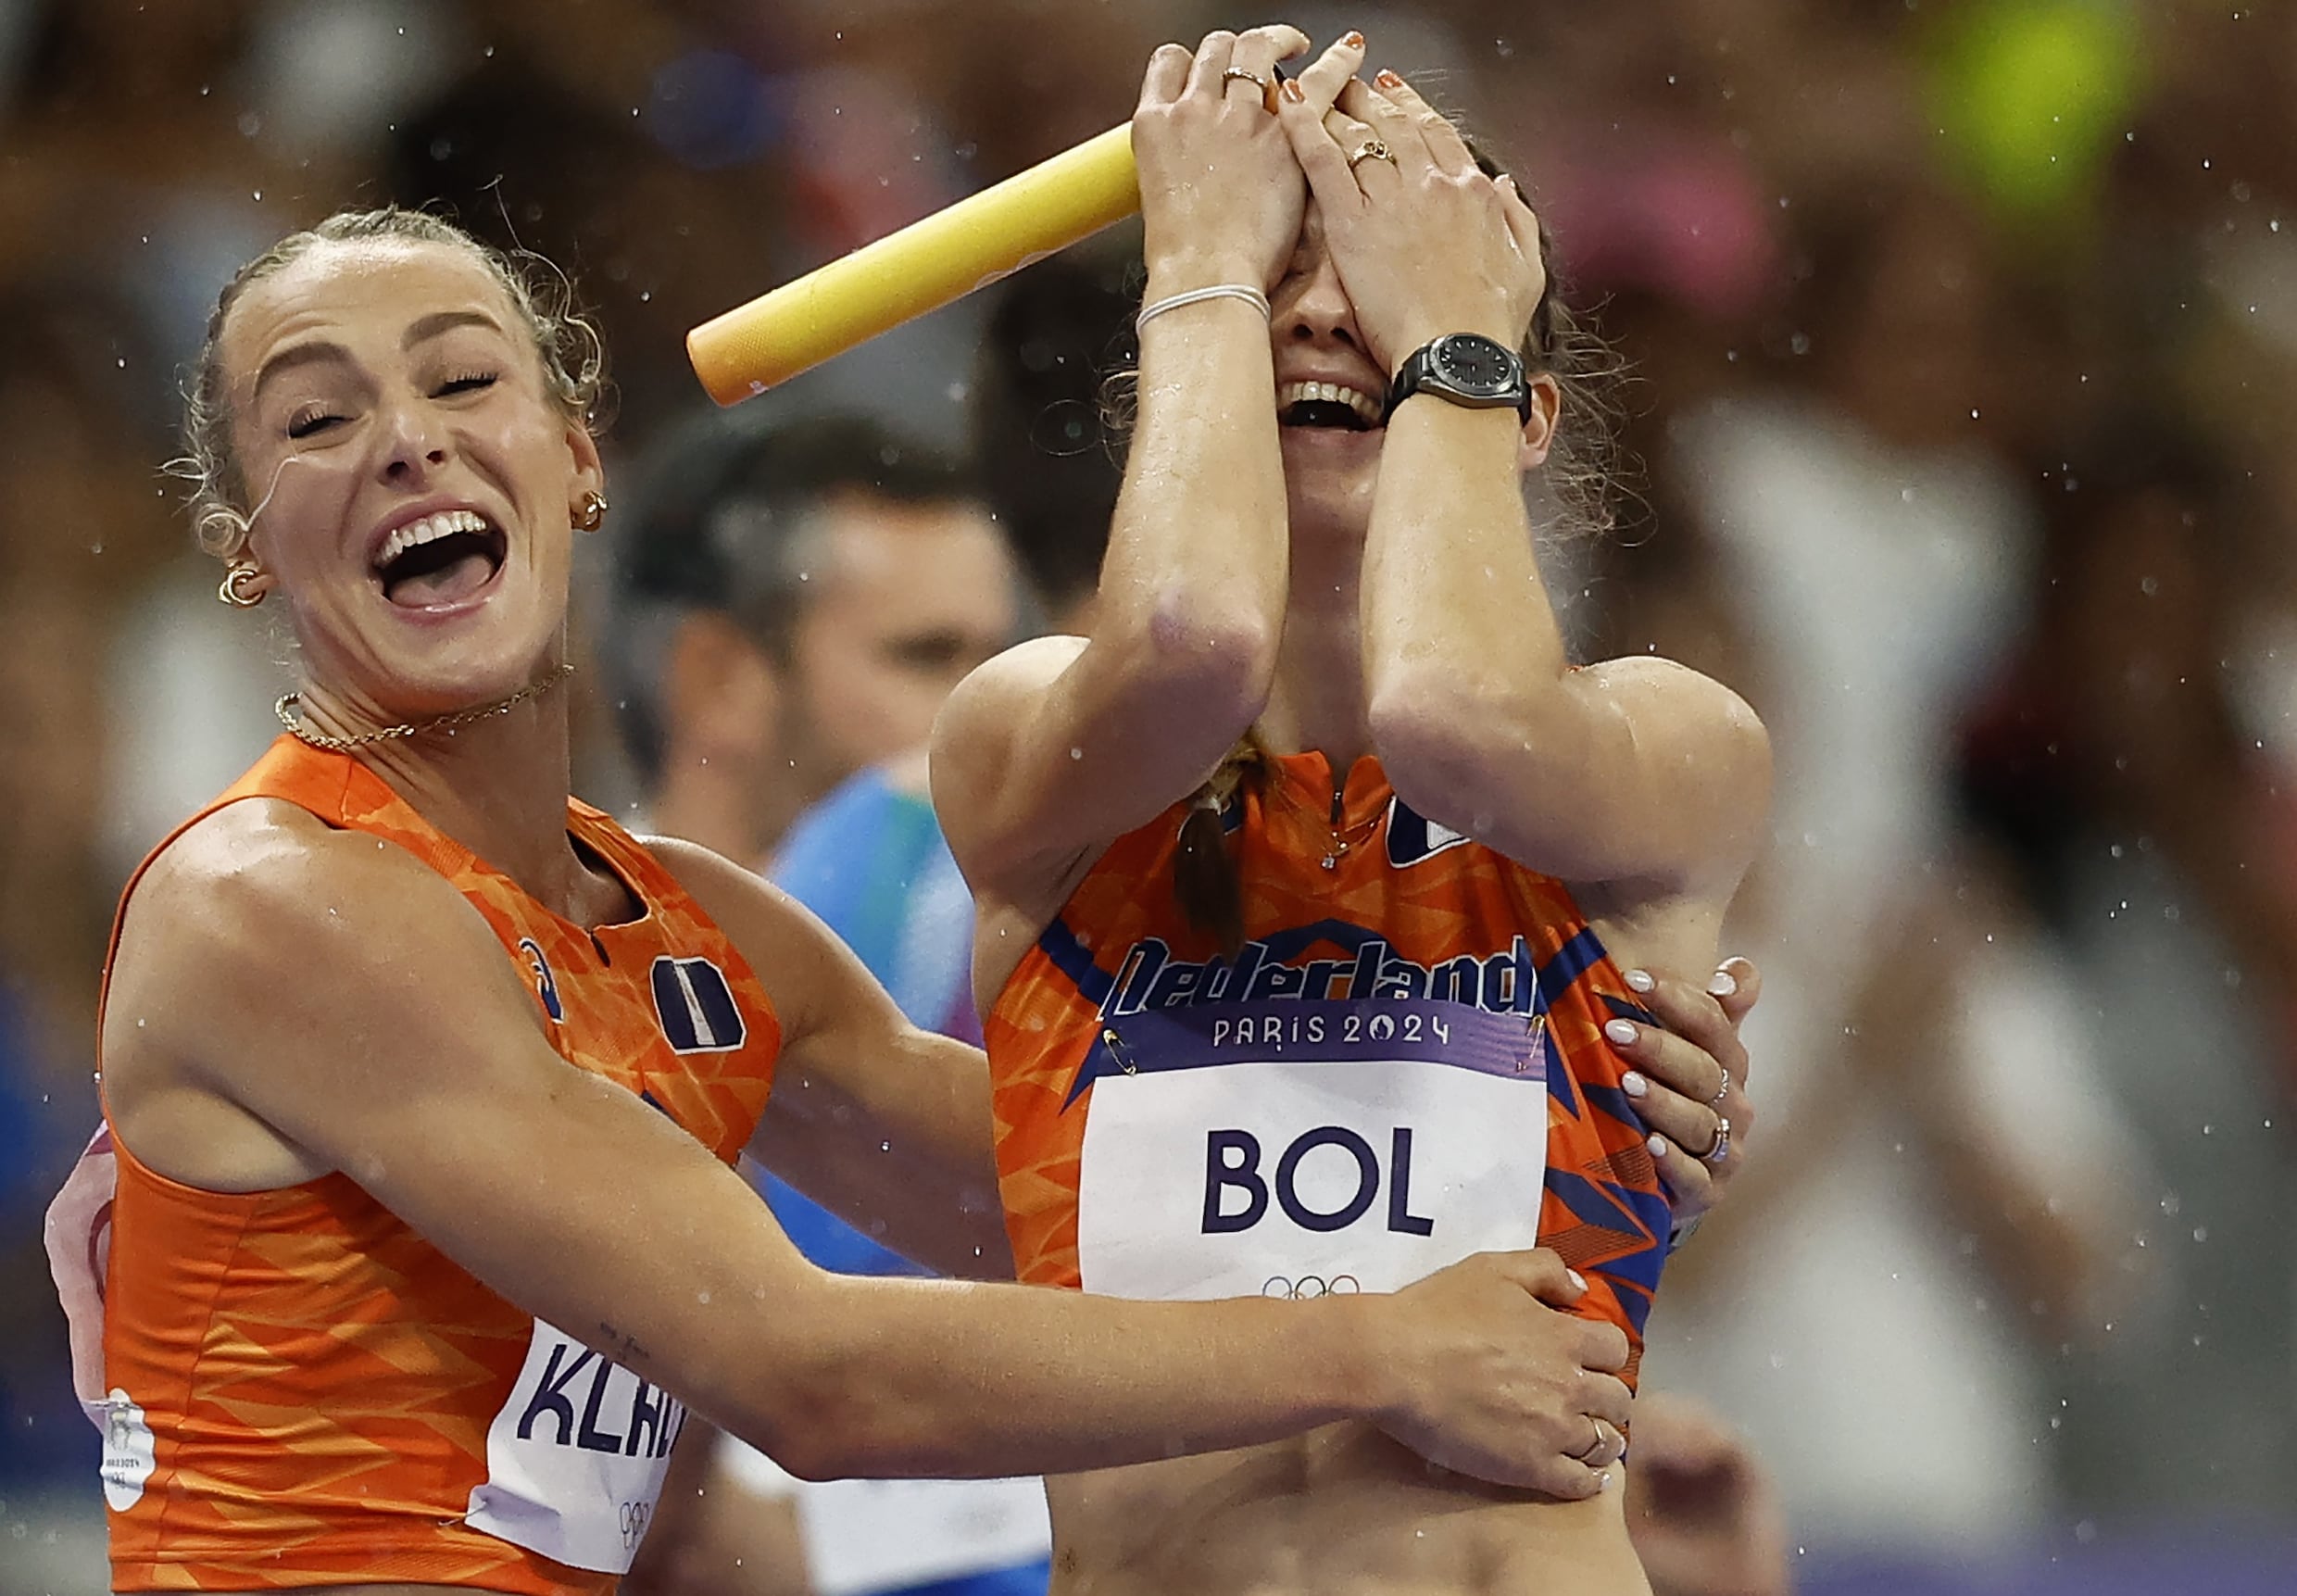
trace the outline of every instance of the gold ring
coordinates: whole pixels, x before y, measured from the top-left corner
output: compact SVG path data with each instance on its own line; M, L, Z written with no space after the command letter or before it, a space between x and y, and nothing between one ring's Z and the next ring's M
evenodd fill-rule
M1232 66L1223 71L1221 79L1224 94L1228 82L1242 81L1251 84L1259 91L1264 109L1274 113L1275 107L1275 86L1271 81L1248 69Z
M1348 165L1352 173L1365 160L1382 160L1395 166L1396 160L1393 152L1385 142L1377 138L1372 138L1362 145L1349 157Z

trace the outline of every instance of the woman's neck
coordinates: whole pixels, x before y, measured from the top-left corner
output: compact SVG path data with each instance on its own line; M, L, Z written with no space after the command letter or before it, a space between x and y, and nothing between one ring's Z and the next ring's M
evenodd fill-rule
M584 925L620 917L623 892L619 883L592 870L576 852L565 826L571 785L571 716L563 687L549 689L498 714L456 727L420 731L410 736L362 745L352 753L438 831L471 850L552 911ZM346 729L326 724L324 710L310 714L313 729L335 734Z
M1319 751L1324 755L1337 783L1357 760L1372 750L1362 671L1359 605L1362 542L1361 534L1331 529L1329 533L1303 535L1296 529L1292 543L1289 593L1274 685L1261 724L1271 747L1279 752Z

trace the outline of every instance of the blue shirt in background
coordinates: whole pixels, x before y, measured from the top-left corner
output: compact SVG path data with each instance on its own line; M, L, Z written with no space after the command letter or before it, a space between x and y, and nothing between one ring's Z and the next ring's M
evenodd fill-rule
M973 904L926 798L899 788L878 768L854 775L794 823L766 873L826 923L860 958L914 1024L978 1044L982 1032L971 996ZM868 1237L770 1175L759 1172L762 1192L784 1230L808 1257L822 1268L847 1274L922 1276L931 1273ZM1049 1579L1049 1562L1041 1558L1012 1566L901 1589L900 1596L1043 1596Z

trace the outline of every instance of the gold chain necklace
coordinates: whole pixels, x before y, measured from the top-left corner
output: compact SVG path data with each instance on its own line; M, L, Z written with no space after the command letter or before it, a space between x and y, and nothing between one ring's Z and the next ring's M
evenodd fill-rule
M489 705L339 738L311 730L299 717L300 694L292 692L282 696L275 703L275 714L288 732L306 744L328 751L341 752L383 741L410 737L423 732L452 729L500 715L558 685L575 671L570 661L508 697Z
M1340 861L1353 852L1358 842L1368 839L1382 819L1385 811L1376 811L1366 820L1345 825L1345 796L1343 790L1335 789L1327 828L1330 833L1330 843L1319 864L1327 872L1336 871Z

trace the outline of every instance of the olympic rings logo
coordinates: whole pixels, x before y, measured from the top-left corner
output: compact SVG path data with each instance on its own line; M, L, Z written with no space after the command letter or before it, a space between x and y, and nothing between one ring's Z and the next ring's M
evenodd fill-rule
M1264 1282L1260 1293L1264 1298L1275 1300L1302 1301L1315 1300L1329 1295L1350 1295L1362 1293L1361 1284L1352 1275L1341 1274L1328 1279L1313 1275L1304 1276L1296 1281L1284 1276L1272 1276Z

